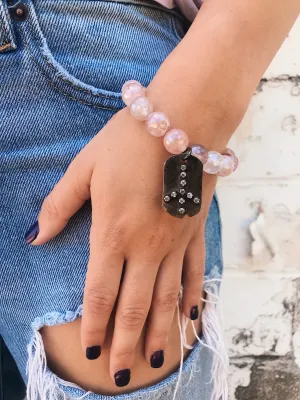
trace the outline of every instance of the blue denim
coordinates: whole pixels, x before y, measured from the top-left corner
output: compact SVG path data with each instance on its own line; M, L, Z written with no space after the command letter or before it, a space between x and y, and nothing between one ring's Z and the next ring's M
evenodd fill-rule
M25 382L27 378L25 369L28 357L27 347L31 342L35 331L45 325L56 325L74 320L80 315L89 250L89 232L91 224L91 202L87 202L57 237L42 246L29 246L24 239L24 233L36 219L43 200L63 175L71 161L123 105L120 92L123 82L134 78L147 86L163 61L180 41L186 32L187 22L175 11L165 9L153 2L145 0L115 1L103 0L26 0L30 16L24 21L15 21L10 16L7 2L0 0L0 220L1 224L0 259L0 332L15 360ZM205 347L198 343L184 362L181 387L176 398L210 400L211 387L210 376L212 353ZM222 273L220 218L217 200L214 196L206 226L206 277L213 277ZM159 383L126 395L108 396L89 394L84 399L172 399L178 371ZM66 386L60 381L60 386L70 399L86 393L79 388Z

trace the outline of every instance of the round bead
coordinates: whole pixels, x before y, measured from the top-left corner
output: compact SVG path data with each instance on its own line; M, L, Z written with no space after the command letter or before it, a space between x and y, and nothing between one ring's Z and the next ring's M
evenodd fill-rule
M227 155L224 155L223 158L220 171L218 172L218 176L220 176L224 177L230 175L234 170L234 166L235 166L233 158Z
M181 168L182 171L186 171L187 170L187 166L186 165L182 165Z
M200 203L200 199L197 197L195 197L194 200L193 200L195 204L199 204Z
M185 173L187 172L181 172L180 175L180 177L185 178L187 174Z
M223 156L219 153L215 151L209 151L208 154L208 159L203 168L204 171L209 174L215 174L219 172L221 168L221 164L223 160Z
M180 183L181 186L185 186L186 184L186 180L181 180Z
M124 103L128 106L130 106L134 100L135 100L139 97L144 96L145 92L145 88L138 82L134 80L126 81L122 88L122 98Z
M174 190L171 194L171 195L174 199L177 195L177 194Z
M224 155L228 155L229 156L233 159L234 163L234 167L233 172L236 170L239 164L239 161L233 150L229 148L226 148L225 153L224 151Z
M166 202L169 202L170 200L170 198L167 194L164 198L165 203Z
M149 115L150 114L152 113L153 109L153 107L148 98L141 96L143 97L139 97L132 102L130 106L130 111L132 116L138 120L141 121L145 121Z
M189 142L189 138L185 132L179 129L172 129L167 132L164 137L164 145L167 151L171 153L172 154L179 154L185 151L188 146Z
M184 204L185 203L185 199L184 198L180 198L179 201L180 204Z
M184 214L185 213L185 209L183 208L179 208L179 212L180 214Z
M192 146L192 155L196 157L201 161L203 165L207 162L208 156L208 152L206 148L204 146L200 145L194 145L196 146Z
M187 196L189 199L193 198L193 195L190 191L189 193L188 191Z
M181 188L179 191L181 195L184 195L185 193L185 189Z
M146 128L148 132L152 135L156 137L160 137L164 136L166 132L170 129L170 124L169 120L165 114L161 112L152 112L148 117L146 121Z

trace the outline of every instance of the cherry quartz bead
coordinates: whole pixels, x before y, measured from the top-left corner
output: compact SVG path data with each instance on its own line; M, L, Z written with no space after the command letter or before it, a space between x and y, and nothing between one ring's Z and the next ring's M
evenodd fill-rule
M189 139L186 133L183 131L179 129L171 129L165 134L164 139L164 145L167 151L171 153L172 154L179 154L183 152L187 149L189 143Z
M134 80L130 80L125 83L122 88L122 98L124 103L128 106L130 106L137 98L145 95L145 88L138 82Z
M152 112L148 117L146 121L146 128L148 132L152 135L156 137L160 137L164 136L166 132L170 129L170 122L167 116L162 112Z
M140 121L145 121L148 117L153 111L153 107L148 98L142 96L140 97L139 97L131 103L130 108L130 112L133 117Z

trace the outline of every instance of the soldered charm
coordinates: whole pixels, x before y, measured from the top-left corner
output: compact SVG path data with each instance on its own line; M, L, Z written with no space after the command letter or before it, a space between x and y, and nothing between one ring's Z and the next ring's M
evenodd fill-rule
M198 158L192 155L190 148L187 148L185 152L171 157L164 163L164 182L163 199L162 204L164 209L171 215L178 218L182 218L186 215L193 216L200 212L202 195L202 184L203 164Z

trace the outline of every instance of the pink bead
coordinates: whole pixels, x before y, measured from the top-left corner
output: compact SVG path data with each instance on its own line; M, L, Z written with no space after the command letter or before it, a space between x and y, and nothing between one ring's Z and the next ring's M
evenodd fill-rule
M227 155L223 155L223 159L221 164L221 168L219 172L218 171L218 176L220 176L224 177L229 175L233 172L234 168L234 161L232 157Z
M141 96L143 97L139 97L131 103L130 108L131 115L136 118L136 119L141 121L145 121L150 114L152 113L153 109L153 107L148 98Z
M207 161L208 157L208 153L206 148L204 146L200 145L194 145L196 146L192 146L192 155L193 155L199 159L202 163L204 165Z
M203 168L204 171L209 174L215 174L219 172L221 168L221 164L223 160L223 156L219 153L215 151L209 151L208 154L208 159Z
M154 112L148 116L146 123L146 128L148 132L152 135L156 137L160 137L164 135L170 127L170 123L169 120L166 115L162 112Z
M173 154L179 154L186 150L188 146L189 142L189 138L185 132L179 129L173 129L168 131L164 137L164 145L167 151Z
M224 151L224 155L228 155L229 156L233 159L234 163L234 167L233 172L236 170L239 164L239 161L233 150L229 148L226 148L225 153Z
M122 88L122 98L124 103L128 106L130 106L134 100L141 96L144 96L145 92L145 88L138 82L134 80L126 81Z

